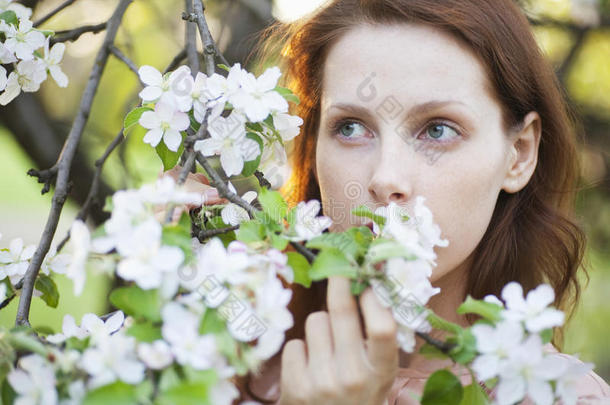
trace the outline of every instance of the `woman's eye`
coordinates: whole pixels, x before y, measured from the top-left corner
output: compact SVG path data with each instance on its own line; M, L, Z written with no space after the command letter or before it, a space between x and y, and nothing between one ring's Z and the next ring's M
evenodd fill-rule
M339 135L343 138L351 139L360 137L366 134L367 130L363 125L357 122L353 121L340 121L334 126L333 133Z
M451 140L456 137L460 137L460 133L457 130L446 124L442 123L432 123L426 128L425 133L430 140L442 142L447 142Z

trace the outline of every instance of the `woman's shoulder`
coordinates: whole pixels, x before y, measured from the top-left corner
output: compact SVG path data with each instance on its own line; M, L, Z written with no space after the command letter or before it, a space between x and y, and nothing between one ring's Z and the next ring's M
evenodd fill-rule
M593 404L598 405L610 405L610 387L607 382L591 369L589 371L573 379L570 386L576 400L575 405ZM424 373L412 369L399 368L397 376L388 397L388 405L415 405L420 404L416 397L422 394L425 383L428 376ZM552 344L549 343L544 346L544 350L547 355L557 356L565 361L576 369L585 367L585 363L580 360L577 356L559 352ZM457 365L452 370L461 381L462 385L467 385L471 383L471 378L469 372L461 366ZM527 399L521 402L521 405L533 405L532 401ZM491 390L487 393L493 398L495 390ZM564 405L559 401L555 405Z

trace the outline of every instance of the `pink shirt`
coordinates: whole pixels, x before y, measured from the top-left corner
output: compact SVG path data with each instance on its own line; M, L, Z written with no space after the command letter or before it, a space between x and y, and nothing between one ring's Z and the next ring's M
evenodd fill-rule
M419 401L412 395L420 396L429 374L415 369L399 368L397 376L388 394L388 405L420 405ZM595 372L591 371L578 381L577 385L578 405L610 405L610 386L599 376ZM255 393L269 399L280 397L279 385L280 365L275 367L271 366L269 370L264 370L261 376L252 382L251 386ZM467 369L460 365L455 365L451 370L461 381L463 386L470 384L471 378ZM580 362L576 357L558 352L552 344L548 343L544 346L545 352ZM533 402L526 398L520 405L533 405ZM495 391L491 390L490 397L493 398ZM554 405L563 405L560 400ZM244 400L250 399L254 398L245 398Z

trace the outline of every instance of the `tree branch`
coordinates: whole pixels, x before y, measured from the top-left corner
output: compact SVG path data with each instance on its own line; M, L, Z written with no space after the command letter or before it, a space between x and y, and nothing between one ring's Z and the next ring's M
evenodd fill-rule
M82 97L80 107L62 151L58 160L58 170L56 186L48 219L39 244L34 255L31 260L25 275L23 288L19 303L16 320L16 325L29 325L29 312L35 281L44 258L47 253L56 230L60 215L67 196L68 184L71 165L90 113L94 97L110 53L109 46L113 43L124 14L132 0L121 0L107 24L107 32L102 46L98 53L86 87Z
M82 35L89 32L92 33L97 33L102 31L107 28L107 23L105 22L95 25L88 25L79 27L71 30L59 31L56 32L54 37L50 41L50 45L61 42L74 41L78 39Z
M114 45L110 45L109 49L112 54L118 59L124 63L127 67L139 77L138 68L136 64L131 60L120 50L115 46Z
M66 1L40 19L33 24L34 28L39 26L50 19L65 8L76 2L78 0L66 0Z
M196 33L197 29L196 26L188 22L186 24L185 36L186 50L188 63L191 69L193 75L194 77L198 71L199 73L199 58L197 50L197 46ZM186 12L189 15L193 13L193 5L192 0L185 0Z

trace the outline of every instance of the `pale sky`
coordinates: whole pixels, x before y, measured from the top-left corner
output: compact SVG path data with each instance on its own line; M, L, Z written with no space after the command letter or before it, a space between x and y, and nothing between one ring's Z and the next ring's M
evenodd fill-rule
M274 0L274 7L273 14L278 19L285 22L289 22L298 18L312 11L317 7L327 2L329 0Z

